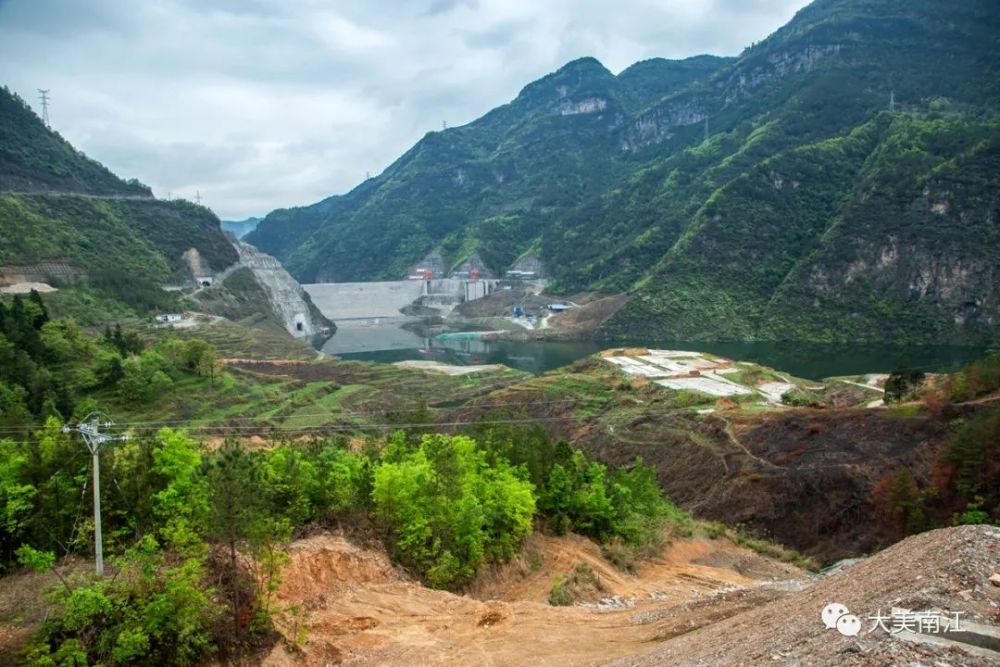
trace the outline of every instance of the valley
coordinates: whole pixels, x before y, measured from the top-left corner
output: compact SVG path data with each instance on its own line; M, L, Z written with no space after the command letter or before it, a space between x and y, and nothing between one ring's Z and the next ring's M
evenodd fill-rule
M0 88L0 666L247 665L251 667L421 665L759 665L983 667L1000 663L1000 5L990 0L814 0L780 27L732 55L633 59L615 73L594 57L562 56L586 31L590 8L544 50L564 63L517 90L476 84L511 34L535 34L516 21L464 30L490 13L475 3L436 3L397 32L366 27L311 5L276 20L259 6L184 8L185 16L226 22L206 58L195 32L185 38L184 72L199 72L197 121L219 117L213 137L171 138L172 116L134 115L108 145L108 118L75 127L73 136L105 146L114 165L144 165L157 187L120 177L56 131L43 88L41 114L11 87ZM461 41L480 55L375 78L372 57L459 15L442 44ZM480 105L473 121L418 134L401 117L416 107L447 113L444 79ZM100 4L102 41L135 29L111 4ZM340 161L348 148L385 161L381 173ZM367 63L331 66L318 55L343 51ZM68 115L111 93L96 91L59 109ZM245 92L222 104L250 76L269 101ZM0 20L31 15L30 7L0 4ZM410 149L385 154L378 129ZM343 169L358 169L354 187L323 197L344 182ZM157 2L157 26L177 7ZM294 72L270 66L294 53ZM230 49L228 30L250 41ZM207 203L226 201L222 220ZM293 30L309 16L308 38Z

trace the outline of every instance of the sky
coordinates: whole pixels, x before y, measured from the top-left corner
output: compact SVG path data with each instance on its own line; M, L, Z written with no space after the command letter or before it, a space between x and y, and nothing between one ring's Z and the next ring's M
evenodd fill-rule
M22 96L40 113L37 88L50 89L50 124L73 144L124 178L134 177L150 185L157 197L199 198L223 219L240 219L282 207L308 204L351 189L369 174L378 174L429 131L464 124L513 99L524 86L576 58L593 55L615 74L638 60L654 57L679 58L700 54L735 55L787 22L806 0L326 0L0 0L0 82Z

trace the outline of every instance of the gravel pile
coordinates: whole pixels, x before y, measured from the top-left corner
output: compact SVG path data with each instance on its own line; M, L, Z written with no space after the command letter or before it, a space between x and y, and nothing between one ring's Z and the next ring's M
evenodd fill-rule
M617 661L613 665L755 665L768 664L821 666L860 665L1000 666L1000 654L970 647L966 644L938 645L909 641L876 625L877 615L891 615L893 608L917 611L936 610L958 615L962 622L980 624L1000 632L1000 587L989 582L992 575L1000 572L1000 528L985 526L965 526L927 532L910 538L830 576L816 577L808 588L733 617L668 639L649 653ZM858 636L845 636L836 629L825 628L820 615L829 603L844 604L861 622Z

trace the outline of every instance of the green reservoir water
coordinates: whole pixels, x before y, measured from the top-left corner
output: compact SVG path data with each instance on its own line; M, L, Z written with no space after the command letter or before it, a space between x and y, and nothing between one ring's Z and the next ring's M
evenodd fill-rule
M740 343L715 343L680 341L651 341L640 344L645 347L706 352L741 361L749 361L772 367L799 377L816 380L832 376L892 371L902 365L928 372L942 372L954 370L985 355L986 349L949 346L912 346L857 344L827 344L776 342ZM591 342L536 342L486 341L473 337L424 338L405 330L391 327L367 327L363 330L341 330L323 347L323 351L343 358L388 363L406 360L421 359L461 365L500 364L537 374L561 367L599 351L603 347Z

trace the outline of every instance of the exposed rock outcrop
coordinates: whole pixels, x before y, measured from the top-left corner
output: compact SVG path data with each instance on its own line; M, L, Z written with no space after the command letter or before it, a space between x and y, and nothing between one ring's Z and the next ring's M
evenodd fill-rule
M298 338L329 337L333 332L333 324L319 313L302 287L284 268L278 260L248 244L236 240L234 244L239 254L238 265L250 269L266 295L272 311L291 335Z
M212 277L210 284L194 293L193 298L198 300L198 309L234 320L263 315L286 330L293 337L307 340L317 348L336 331L336 326L321 313L301 286L273 256L261 252L253 246L230 238L238 254L238 261Z

